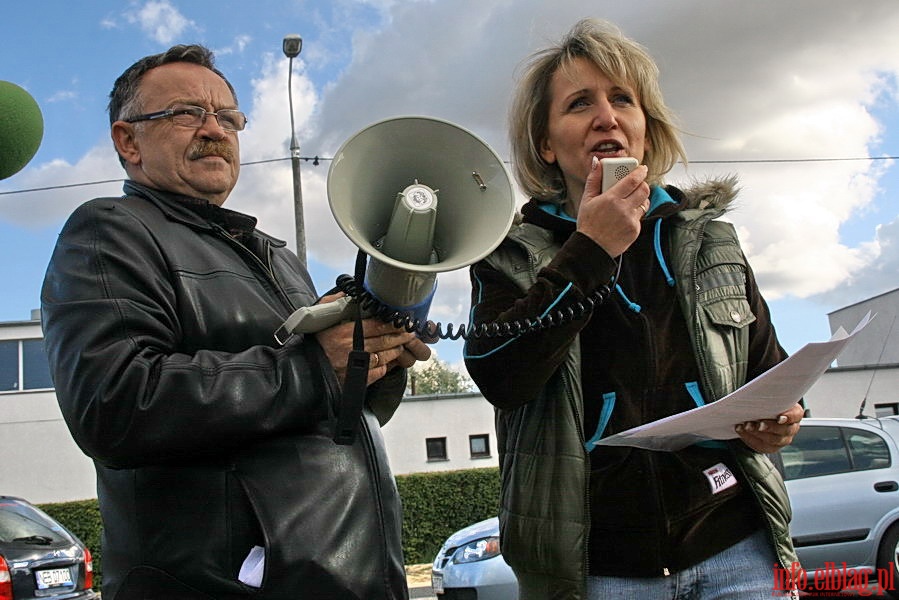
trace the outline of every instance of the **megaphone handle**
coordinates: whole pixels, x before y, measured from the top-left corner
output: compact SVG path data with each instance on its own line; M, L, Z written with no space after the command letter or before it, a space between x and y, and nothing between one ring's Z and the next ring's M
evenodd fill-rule
M316 333L343 321L350 320L353 315L352 299L348 297L341 297L335 301L331 302L302 307L293 312L275 333L275 339L281 345L285 344L291 334L301 334Z

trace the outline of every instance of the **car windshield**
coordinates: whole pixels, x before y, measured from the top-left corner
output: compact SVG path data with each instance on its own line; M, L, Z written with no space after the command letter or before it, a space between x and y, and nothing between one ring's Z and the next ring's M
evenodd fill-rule
M65 540L58 527L42 513L27 505L13 500L8 499L0 501L0 543L7 543L16 542L47 545Z

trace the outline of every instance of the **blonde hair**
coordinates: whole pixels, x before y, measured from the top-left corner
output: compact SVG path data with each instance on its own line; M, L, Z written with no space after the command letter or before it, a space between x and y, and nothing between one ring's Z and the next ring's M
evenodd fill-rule
M583 19L574 25L559 43L536 52L529 58L513 95L509 116L512 168L517 181L528 196L550 201L561 201L566 193L563 175L557 164L546 163L539 152L547 134L550 99L550 84L555 73L560 69L567 69L575 59L585 58L591 61L607 76L618 84L624 84L634 89L645 115L647 136L649 140L643 162L648 168L647 183L660 184L664 175L680 160L687 162L685 150L679 136L673 112L665 105L659 84L659 71L655 62L643 46L626 37L614 24L597 19Z

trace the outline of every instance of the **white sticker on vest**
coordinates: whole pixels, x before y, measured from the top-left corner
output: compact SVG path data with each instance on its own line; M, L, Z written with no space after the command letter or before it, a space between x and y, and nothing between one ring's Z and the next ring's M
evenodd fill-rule
M722 463L719 463L703 471L709 482L712 494L716 494L737 484L736 478L730 469Z

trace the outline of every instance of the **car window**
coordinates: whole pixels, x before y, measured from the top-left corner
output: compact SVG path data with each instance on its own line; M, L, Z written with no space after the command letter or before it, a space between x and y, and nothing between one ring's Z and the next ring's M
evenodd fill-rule
M780 451L780 456L783 466L784 479L788 480L847 472L854 470L864 470L890 467L890 452L883 438L875 433L865 430L848 427L844 428L833 426L802 426L791 444Z
M792 444L782 449L781 453L784 469L784 478L788 480L849 471L850 467L849 455L843 441L839 427L825 426L802 427L794 438Z
M58 530L58 525L50 521L39 512L26 505L13 501L1 501L0 506L0 542L5 543L38 539L44 540L44 543L56 543L65 539Z
M889 450L883 438L875 433L864 430L848 428L844 428L843 432L851 454L854 470L861 470L883 468L889 467L891 463Z

